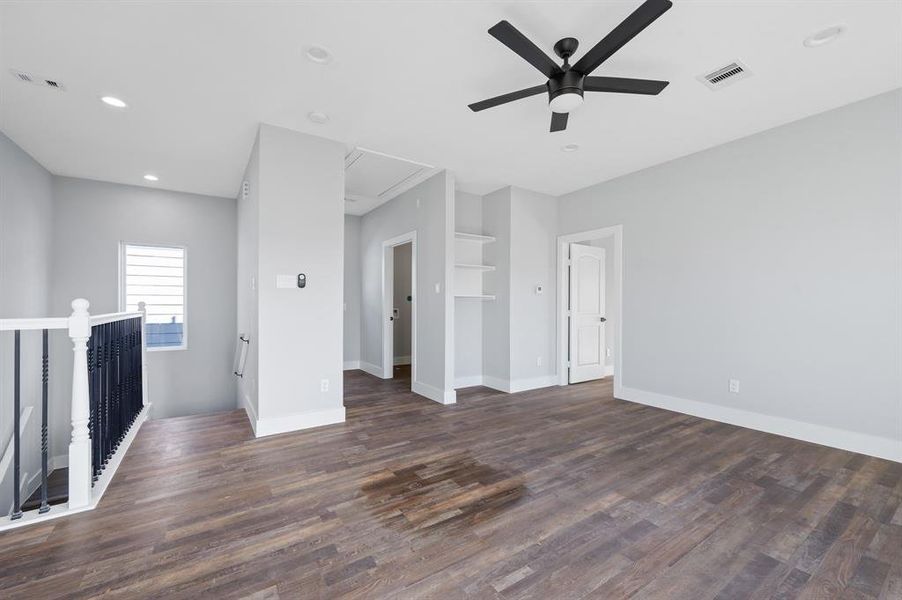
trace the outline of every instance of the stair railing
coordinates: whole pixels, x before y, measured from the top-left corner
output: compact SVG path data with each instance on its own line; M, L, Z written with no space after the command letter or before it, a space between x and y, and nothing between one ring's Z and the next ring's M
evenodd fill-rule
M0 530L93 508L100 499L138 428L149 412L146 353L146 306L139 302L139 311L94 315L88 312L89 302L82 298L71 302L72 312L69 317L49 318L0 319L0 331L13 331L13 426L11 448L0 463L0 476L8 461L12 463L13 479L13 504L9 516L0 518ZM49 506L47 501L49 440L48 435L50 415L48 385L51 374L49 359L49 333L53 330L66 330L74 347L70 411L71 437L68 448L68 504L62 508ZM22 512L21 464L22 456L21 340L22 332L40 330L42 339L41 384L41 502L39 509Z

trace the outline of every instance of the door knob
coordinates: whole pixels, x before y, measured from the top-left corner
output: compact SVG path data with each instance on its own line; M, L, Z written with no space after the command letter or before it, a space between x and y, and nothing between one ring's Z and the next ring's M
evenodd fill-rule
M605 321L606 323L606 318L604 317L600 317L600 322L604 323Z

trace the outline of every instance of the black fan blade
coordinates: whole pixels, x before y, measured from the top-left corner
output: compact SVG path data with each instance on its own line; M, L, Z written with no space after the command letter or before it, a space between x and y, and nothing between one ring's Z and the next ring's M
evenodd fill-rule
M573 65L572 69L584 75L589 74L618 50L669 9L673 6L671 0L647 0L583 56Z
M506 20L502 20L487 31L494 37L536 68L548 78L560 73L561 69L555 62L524 35Z
M554 113L553 111L551 121L550 132L562 131L566 129L568 118L569 113Z
M668 81L637 79L628 78L610 77L589 76L584 78L584 91L655 95L659 94L669 83Z
M471 110L475 112L524 98L539 94L547 91L547 85L540 85L505 94L468 105Z

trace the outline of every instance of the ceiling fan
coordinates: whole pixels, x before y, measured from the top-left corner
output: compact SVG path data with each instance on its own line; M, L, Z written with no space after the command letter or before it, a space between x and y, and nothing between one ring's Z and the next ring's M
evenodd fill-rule
M667 81L611 77L589 76L592 72L617 51L670 8L673 3L669 0L647 0L574 64L569 65L569 59L577 51L578 41L574 38L563 38L554 45L554 51L563 61L563 65L559 66L530 40L506 20L502 20L488 30L490 34L532 65L549 79L545 84L523 89L471 104L469 108L475 112L517 100L547 92L552 113L550 132L566 130L569 113L582 105L584 91L656 95L668 85Z

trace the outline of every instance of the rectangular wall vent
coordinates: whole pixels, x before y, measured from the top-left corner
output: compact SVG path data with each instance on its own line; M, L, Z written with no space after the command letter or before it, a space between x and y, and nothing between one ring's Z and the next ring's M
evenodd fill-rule
M729 64L703 75L698 78L701 81L710 89L715 90L719 89L751 75L751 73L745 65L738 61L734 61Z

